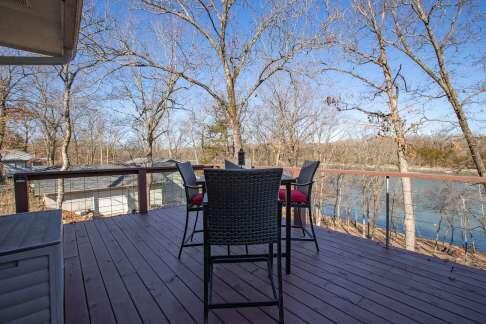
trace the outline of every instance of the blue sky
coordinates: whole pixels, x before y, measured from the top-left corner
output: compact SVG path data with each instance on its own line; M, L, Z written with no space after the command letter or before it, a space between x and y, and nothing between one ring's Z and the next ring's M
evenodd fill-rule
M101 13L107 6L121 27L130 23L129 31L137 35L138 41L143 44L153 56L164 61L160 44L153 31L155 28L168 26L166 30L170 30L166 18L140 10L137 1L107 0L97 0L97 6ZM475 42L447 52L448 62L454 71L453 81L463 89L480 84L484 85L486 72L484 59L486 46L484 37L480 37ZM364 107L381 110L386 108L386 102L379 98L373 101L362 100L363 93L369 94L368 89L358 82L337 73L317 74L309 82L318 89L318 94L324 99L328 96L337 96L350 101L359 102ZM402 87L400 98L401 113L409 123L418 120L424 111L429 119L454 122L455 118L448 102L443 99L419 99L406 93ZM402 54L392 48L389 52L389 58L395 71L400 67L409 88L435 87L420 69ZM246 9L236 6L233 13L236 23L230 26L228 33L238 35L238 40L246 38L251 31L252 21L251 17L265 11L265 7ZM323 50L306 55L302 55L293 63L298 64L311 64L315 68L325 64L336 64L348 68L352 68L348 61L337 55L333 48L331 51ZM204 91L196 87L191 87L180 99L189 110L199 111L213 103L212 98ZM486 113L484 109L484 94L477 98L480 102L466 107L471 119L471 127L477 133L486 134ZM321 6L299 24L306 33L317 26L314 25L326 16ZM344 124L362 125L367 122L366 117L360 113L340 113L340 121ZM441 129L451 127L449 122L427 122L421 129L421 133L431 133ZM382 78L380 71L373 67L360 68L364 76L378 80ZM241 78L240 83L242 87L253 82L257 69L250 68ZM479 1L475 11L465 14L463 18L464 22L472 18L475 13L485 13L486 1ZM190 29L184 29L181 46L189 47L194 36ZM218 77L214 80L219 90L224 91L224 81L221 75L221 69L216 69ZM193 74L199 78L207 80L211 70L203 68ZM340 1L337 5L347 13L351 10L350 1ZM187 113L177 112L172 116L176 120L187 118ZM119 111L124 109L114 108L121 103L106 103L107 109ZM211 51L208 46L197 46L202 53ZM428 62L433 62L432 52L427 52ZM107 92L113 83L106 82L104 86ZM439 35L445 32L444 27L435 30ZM254 6L261 6L263 2L249 2ZM259 101L255 99L251 106L258 107ZM482 19L480 29L485 27L484 19ZM196 39L199 45L203 43L203 39ZM349 131L348 136L359 135ZM337 24L335 28L343 28ZM261 49L266 44L260 44ZM451 132L458 131L451 128ZM435 94L439 90L433 90Z

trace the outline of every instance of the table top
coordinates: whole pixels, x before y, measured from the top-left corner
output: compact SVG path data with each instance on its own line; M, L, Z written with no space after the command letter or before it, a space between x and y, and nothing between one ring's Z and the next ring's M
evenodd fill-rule
M281 180L281 184L286 185L284 184L291 183L295 183L297 180L297 178L291 175L286 174L282 174ZM197 183L202 184L206 181L205 180L204 176L205 175L196 177L196 179Z
M61 242L62 220L61 210L52 210L50 211L31 212L0 216L0 255L3 255L60 243Z

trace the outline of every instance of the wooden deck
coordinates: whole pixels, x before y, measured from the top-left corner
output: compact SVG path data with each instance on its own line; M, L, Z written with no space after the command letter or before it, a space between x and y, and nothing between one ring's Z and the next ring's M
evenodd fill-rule
M312 242L293 242L292 275L284 275L285 323L351 323L355 322L376 323L406 323L410 322L429 323L447 322L451 323L486 322L486 272L395 249L387 250L373 242L339 233L320 230L318 234L321 251L316 253ZM145 215L126 215L64 226L65 294L65 316L67 324L86 323L178 323L203 322L202 248L185 248L181 261L177 259L178 246L182 235L184 214L184 208L169 208L152 211ZM262 300L271 294L264 264L233 264L215 266L214 300L221 301ZM232 309L211 311L210 323L270 323L276 318L276 308L263 308Z

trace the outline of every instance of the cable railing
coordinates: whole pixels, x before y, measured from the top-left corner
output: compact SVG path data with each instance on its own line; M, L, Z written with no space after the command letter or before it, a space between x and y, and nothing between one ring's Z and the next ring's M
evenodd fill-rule
M458 176L438 174L408 173L378 171L319 169L313 192L313 213L318 224L351 234L374 240L381 243L386 247L393 246L404 248L410 247L410 238L415 234L414 248L419 252L429 254L443 253L451 258L466 258L470 252L486 252L486 178L471 176ZM410 187L404 186L401 179L409 182ZM481 260L486 266L486 256ZM299 170L293 170L294 174Z
M27 172L14 174L14 182L15 209L17 213L22 212L46 209L61 209L63 213L63 218L66 222L95 217L105 217L136 212L145 213L150 209L181 204L185 203L185 197L182 182L175 166L167 167L128 167L79 170ZM195 165L194 169L198 171L213 166L205 165Z

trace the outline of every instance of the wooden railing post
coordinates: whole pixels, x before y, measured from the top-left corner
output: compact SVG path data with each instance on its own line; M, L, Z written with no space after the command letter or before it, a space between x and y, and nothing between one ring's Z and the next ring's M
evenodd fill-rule
M147 197L147 187L146 174L146 170L142 168L140 168L138 172L138 198L139 212L142 213L147 213L148 208Z
M16 213L27 212L28 212L29 207L28 206L28 193L27 178L21 175L15 173L14 178L14 185L15 199Z

